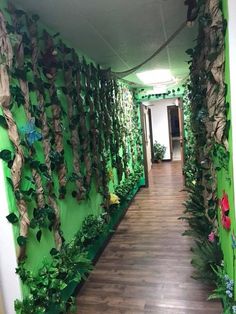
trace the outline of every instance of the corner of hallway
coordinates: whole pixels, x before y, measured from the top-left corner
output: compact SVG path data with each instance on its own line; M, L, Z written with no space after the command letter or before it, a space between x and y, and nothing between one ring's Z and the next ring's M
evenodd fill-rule
M153 164L150 174L150 183L149 188L142 188L137 194L114 235L101 256L93 271L79 293L77 301L78 305L78 314L97 314L101 313L120 314L138 314L145 313L168 314L221 314L221 306L219 302L207 301L209 292L204 284L191 278L193 268L190 263L192 255L190 250L192 241L189 237L181 236L186 226L184 222L178 219L182 214L184 209L182 204L185 200L186 194L183 190L183 180L181 162L176 161Z

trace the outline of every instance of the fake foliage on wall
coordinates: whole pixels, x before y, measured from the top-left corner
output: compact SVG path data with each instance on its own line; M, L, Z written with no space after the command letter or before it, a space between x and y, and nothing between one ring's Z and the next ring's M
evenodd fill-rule
M217 179L219 173L224 171L229 181L229 146L228 142L230 123L227 119L228 113L228 106L226 99L227 87L225 83L225 44L226 24L222 12L221 1L217 0L199 1L199 32L196 47L186 51L191 58L190 65L190 78L186 85L186 90L184 98L185 136L185 153L186 157L185 168L186 184L189 197L185 204L186 210L183 219L189 223L189 229L184 233L195 238L195 245L192 250L194 256L192 262L196 269L194 277L213 283L218 287L210 298L221 298L224 308L224 313L235 313L236 309L234 301L234 281L227 276L223 261L223 257L219 240L219 227L224 228L226 232L230 232L230 219L229 214L230 210L227 191L219 191ZM217 199L220 193L221 200Z
M29 16L23 11L9 5L7 9L0 12L0 103L1 107L0 124L0 132L10 141L0 152L0 156L5 165L6 183L16 201L11 201L11 212L7 218L15 227L19 266L17 271L23 283L25 296L23 301L16 301L16 312L22 314L39 313L65 313L74 301L71 295L76 284L82 280L91 269L91 261L87 256L87 250L101 234L108 231L107 225L113 213L122 201L126 200L131 190L136 187L143 175L142 158L142 140L138 105L133 102L132 94L127 87L111 78L108 71L104 71L80 58L74 49L70 48L59 39L59 34L52 35L38 26L38 15ZM88 215L83 222L79 224L73 238L68 239L64 238L61 205L72 199L76 200L79 211L83 210L83 205L95 195L100 195L101 204L95 209L96 215ZM49 235L53 234L54 242L49 253L41 252L49 256L37 270L32 271L27 263L28 246L35 238L39 245L43 238ZM66 211L70 212L70 208L66 206Z

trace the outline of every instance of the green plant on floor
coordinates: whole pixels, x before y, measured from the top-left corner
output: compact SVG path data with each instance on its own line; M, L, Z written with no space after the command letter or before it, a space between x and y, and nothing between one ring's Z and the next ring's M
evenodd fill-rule
M81 228L77 235L77 240L78 238L77 244L83 249L87 249L88 246L94 243L95 240L105 232L106 228L106 223L104 217L104 215L95 216L91 214L92 215L87 216L84 220Z
M73 299L67 291L70 290L70 285L73 288L83 280L92 268L92 263L86 256L86 252L89 246L105 232L106 228L106 224L103 215L98 216L90 215L84 219L81 229L70 243L64 243L61 250L52 249L50 253L52 258L52 263L45 263L43 267L39 270L37 275L33 274L25 268L25 262L20 263L17 271L23 283L29 290L28 296L21 301L17 300L15 304L16 312L20 314L34 314L49 313L53 314L58 313L65 313L67 309L73 307Z
M72 242L63 245L61 251L57 251L56 249L52 249L50 253L52 258L50 263L45 262L45 264L41 267L36 275L25 268L24 261L20 263L16 271L20 277L24 286L26 286L28 290L28 295L22 301L16 300L15 303L15 309L17 314L39 314L44 313L53 314L58 313L62 314L66 313L68 308L74 303L70 296L74 290L76 285L86 278L87 274L91 271L92 267L91 261L86 256L86 254L81 252L81 247L77 243L76 237Z
M214 202L212 208L206 208L204 204L204 198L202 194L203 188L201 185L197 184L193 181L192 185L185 189L188 193L188 198L184 204L185 207L184 216L178 218L188 222L189 229L184 232L183 235L191 236L200 241L205 241L205 240L214 228L214 224L216 223L216 216Z
M161 161L164 157L166 151L166 147L163 145L162 145L156 141L155 142L153 145L154 160L157 161Z
M133 173L131 174L115 189L115 194L120 198L121 202L127 200L127 196L129 193L138 182L143 175L143 167L141 166L137 166Z
M216 279L215 283L217 287L212 293L209 297L209 300L217 299L221 299L222 301L224 310L222 314L235 314L236 312L236 303L234 300L234 287L235 283L234 282L225 272L223 265L219 266L213 267L213 270L216 276Z
M211 282L214 283L216 279L216 274L212 271L214 267L218 267L220 266L222 262L223 256L219 242L215 236L214 242L204 241L206 242L196 241L194 246L192 248L193 257L191 263L195 268L195 270L192 277L195 279L199 279L207 283Z

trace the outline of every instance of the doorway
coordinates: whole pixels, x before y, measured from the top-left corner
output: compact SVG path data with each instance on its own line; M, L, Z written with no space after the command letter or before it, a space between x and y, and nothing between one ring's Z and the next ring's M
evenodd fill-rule
M168 109L168 114L169 132L170 150L171 160L175 161L179 160L180 162L181 158L181 152L180 135L180 131L179 114L179 110L178 106L174 105L172 106L168 106L167 111Z
M162 144L165 148L165 154L162 161L181 161L183 167L184 160L183 143L183 121L182 98L174 98L172 99L167 99L151 101L143 103L142 108L142 117L144 134L144 138L143 140L145 144L144 151L145 159L146 161L147 173L150 171L152 163L154 162L153 147L154 143Z

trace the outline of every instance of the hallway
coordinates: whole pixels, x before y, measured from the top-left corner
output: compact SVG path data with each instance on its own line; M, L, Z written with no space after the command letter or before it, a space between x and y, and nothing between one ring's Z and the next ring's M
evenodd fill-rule
M180 162L164 162L160 164L154 164L150 174L150 187L139 191L115 234L103 253L86 283L80 292L78 298L78 314L120 313L133 314L145 313L168 314L221 314L220 303L206 301L208 292L203 284L190 278L193 269L190 264L191 256L190 248L192 240L181 235L185 228L183 222L177 219L183 212L182 204L185 198L185 192L180 192L183 183Z

